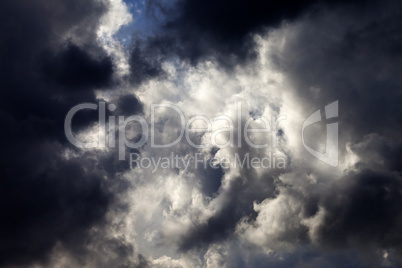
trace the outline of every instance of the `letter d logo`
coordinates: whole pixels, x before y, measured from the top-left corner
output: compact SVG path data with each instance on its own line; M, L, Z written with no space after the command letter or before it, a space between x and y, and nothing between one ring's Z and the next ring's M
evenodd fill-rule
M308 152L321 161L329 165L334 167L338 166L338 123L333 123L327 124L326 150L325 154L314 150L305 144L304 137L304 129L308 126L322 120L320 110L318 110L308 117L303 124L302 129L302 139L303 145ZM338 117L338 101L336 101L326 106L325 107L325 115L326 119Z

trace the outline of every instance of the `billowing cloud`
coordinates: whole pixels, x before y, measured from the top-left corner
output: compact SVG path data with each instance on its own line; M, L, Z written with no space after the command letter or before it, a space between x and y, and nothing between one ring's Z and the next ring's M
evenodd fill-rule
M180 0L168 3L163 1L54 1L50 4L43 1L5 1L0 4L2 41L0 45L3 101L1 107L0 205L2 213L0 224L0 267L365 267L398 267L401 263L401 158L400 61L401 4L397 1L368 1L363 4L356 1L242 2ZM105 105L107 147L79 149L68 141L64 129L65 117L72 107L85 103ZM98 128L102 126L99 112L86 110L75 114L72 126L76 139L88 142L98 139ZM305 146L322 154L336 148L327 148L326 144L336 144L339 155L335 168L309 154ZM303 122L312 114L326 119L304 128ZM327 125L338 123L339 137L329 135ZM197 131L180 131L196 115L199 119L192 122ZM332 119L325 107L332 103L339 107ZM250 132L249 127L267 132ZM157 146L175 141L170 147ZM149 131L144 131L143 119ZM144 140L140 146L130 146Z

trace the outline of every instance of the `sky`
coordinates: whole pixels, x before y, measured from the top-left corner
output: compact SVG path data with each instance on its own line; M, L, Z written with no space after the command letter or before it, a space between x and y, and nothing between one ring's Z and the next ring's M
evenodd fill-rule
M83 268L292 267L402 267L402 75L402 4L399 0L361 1L305 0L301 1L221 0L52 0L2 0L0 4L0 87L2 94L0 109L0 267L15 268Z

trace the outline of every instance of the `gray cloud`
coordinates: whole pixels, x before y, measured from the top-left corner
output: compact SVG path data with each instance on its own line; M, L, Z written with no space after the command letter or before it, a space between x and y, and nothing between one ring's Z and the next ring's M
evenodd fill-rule
M5 0L0 5L0 32L3 37L0 43L2 103L1 108L0 205L3 214L0 226L0 267L15 267L39 265L45 267L215 267L371 267L400 265L401 247L401 147L401 37L402 24L399 1L367 2L303 1L299 3L180 1L168 5L158 1L149 1L148 16L156 26L155 32L144 38L133 32L133 42L128 48L129 77L117 77L115 59L99 45L96 34L100 19L112 6L100 1L58 1L48 4L41 0L16 2ZM286 158L286 168L281 170L193 168L183 171L176 167L152 173L148 170L129 170L129 162L118 161L116 149L82 151L67 143L63 129L64 115L77 103L100 101L101 95L117 106L114 116L142 115L147 119L150 103L171 101L178 104L190 115L202 113L210 117L231 111L231 105L238 100L248 102L241 115L244 120L269 114L277 115L293 109L300 119L334 101L339 100L340 166L336 169L327 169L298 147L297 140L302 122L279 129L276 136L284 146L276 150ZM169 149L150 148L149 142L141 148L126 151L157 157L165 157L173 152L183 157L201 153L208 156L264 157L267 152L247 145L243 139L241 148L233 147L201 151L182 141ZM177 135L180 122L170 113L164 113L157 121L157 144ZM88 112L75 119L73 127L79 132L96 125L97 112ZM325 122L307 130L308 143L321 144L325 133ZM199 142L207 136L203 135L191 137Z

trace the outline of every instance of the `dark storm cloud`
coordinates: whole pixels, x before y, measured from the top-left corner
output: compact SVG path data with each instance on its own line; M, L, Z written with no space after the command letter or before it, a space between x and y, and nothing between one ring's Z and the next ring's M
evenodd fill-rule
M400 207L402 195L401 187L402 179L400 172L402 166L400 161L402 141L400 137L402 117L401 104L402 81L399 71L402 67L402 56L400 49L402 42L400 35L402 29L401 4L396 1L388 1L374 4L361 11L340 7L334 11L327 10L318 16L305 19L290 32L288 41L282 52L272 54L278 66L287 76L299 101L311 107L322 107L335 100L339 100L340 108L339 126L341 159L351 152L359 158L358 162L347 169L339 179L327 185L327 190L319 192L310 192L310 197L301 198L303 203L312 209L319 206L326 212L322 223L317 230L318 244L333 248L361 248L372 251L366 257L379 250L394 250L395 255L400 257L402 243L400 230L402 213ZM347 144L350 152L346 152Z
M206 169L200 169L196 171L200 172L196 175L200 180L202 187L202 192L207 196L213 197L217 194L219 189L221 186L221 182L223 175L224 177L224 172L221 166L216 167L218 168L213 168L209 166L208 165Z
M160 61L154 61L159 57L174 57L178 56L194 64L206 59L217 61L225 68L229 70L238 64L256 58L255 43L251 35L258 33L264 33L268 30L280 26L283 21L292 22L306 12L310 12L328 6L332 7L344 3L353 6L357 2L359 7L364 7L369 1L336 1L328 0L324 1L316 0L292 1L262 1L258 0L246 1L239 0L231 1L221 0L217 1L209 0L179 0L172 4L161 1L147 1L147 14L150 15L149 19L157 22L158 28L144 40L141 41L143 49L139 50L136 43L132 53L132 76L135 83L139 82L138 73L142 79L144 74L150 77L154 77L161 73ZM134 37L134 41L141 39ZM151 61L148 56L152 55Z
M231 267L252 267L261 268L265 267L280 268L298 267L319 268L325 267L332 268L340 267L351 268L374 268L382 266L393 264L397 265L398 263L392 262L384 263L382 257L375 257L368 259L357 250L350 249L335 251L317 250L306 245L304 248L299 248L299 250L295 252L281 254L273 258L257 249L253 249L251 256L243 255L244 251L236 244L230 248L230 254L228 257L227 265ZM248 262L243 261L247 258Z
M260 31L265 27L277 27L284 19L291 20L298 16L316 1L311 0L303 1L238 1L208 1L189 0L187 1L177 1L177 7L178 13L177 17L173 16L168 16L165 26L167 30L170 30L176 33L176 49L181 57L190 59L192 62L196 62L200 57L206 57L211 56L224 63L229 64L236 63L232 60L244 60L248 57L253 55L253 43L250 38L252 33Z
M50 145L46 149L44 144L37 144L38 148L22 147L14 148L25 154L26 159L20 158L17 164L5 166L2 161L1 201L2 219L0 226L1 231L1 246L0 265L5 266L13 264L24 265L30 265L34 261L45 261L47 253L54 247L56 242L60 242L76 250L82 245L90 227L101 221L111 198L103 186L101 173L95 172L86 173L83 169L85 165L79 160L64 161L60 158L55 160L56 155L55 148ZM37 163L33 160L35 154L42 155ZM9 170L11 166L16 168L13 170ZM45 160L50 164L44 164Z
M78 88L104 87L111 84L113 69L111 58L105 57L98 61L94 59L85 51L73 44L68 44L66 48L57 55L50 58L48 63L45 66L45 72L50 79L51 80L64 87L71 89Z
M124 95L118 98L118 99L115 105L116 105L116 109L115 114L129 116L138 114L142 113L143 109L143 105L139 99L135 96L130 94L131 95Z
M112 180L123 170L128 168L118 166L114 153L87 153L80 157L74 156L75 148L68 144L64 135L63 123L67 112L77 104L85 102L98 103L93 90L113 86L113 65L111 60L101 48L96 45L95 32L100 17L108 8L99 1L5 1L0 2L0 32L1 36L0 47L0 86L2 97L0 112L1 127L0 142L1 153L0 160L1 179L0 184L0 205L2 212L0 227L0 266L31 266L36 262L45 263L54 247L59 244L78 258L86 254L86 242L93 227L103 228L105 213L115 200L114 196L122 189L117 186L126 183L122 180ZM73 121L73 127L78 130L88 126L97 120L97 113L82 113ZM142 107L137 101L132 108L137 113ZM64 156L67 148L73 153L71 157Z
M317 233L321 244L329 248L361 248L374 251L379 249L395 251L396 256L400 257L402 246L401 226L402 218L400 207L402 200L402 179L400 175L400 165L394 165L395 161L401 153L400 146L392 144L389 138L381 137L377 134L372 134L365 137L363 141L351 147L352 151L362 159L352 168L346 171L342 178L329 184L327 190L320 193L318 203L326 212L322 225L318 228Z
M223 177L228 170L219 167L213 170L206 169L193 171L201 182L203 193L216 198L220 198L220 202L219 209L204 223L199 225L195 225L191 230L182 236L179 245L180 250L186 251L193 249L199 249L211 244L220 242L232 238L236 227L240 220L246 218L250 221L255 220L257 214L253 207L254 202L261 202L266 199L275 198L277 194L277 187L280 182L275 179L280 174L286 171L281 169L273 169L264 173L260 176L257 169L244 167L239 170L240 174L231 179L225 190L221 189ZM240 142L244 145L240 148L236 148L235 151L242 162L246 155L251 159L255 157L264 157L263 153L248 145L243 135ZM238 133L235 129L234 134L234 140L238 140ZM247 120L243 117L241 130L244 129L244 124ZM212 150L211 156L216 155L216 150Z
M402 81L398 71L401 67L401 54L399 49L402 43L400 32L402 28L402 21L400 17L400 6L395 1L389 1L374 5L362 11L339 8L335 14L328 11L323 13L318 20L322 20L322 25L317 25L316 19L309 20L298 28L290 38L280 56L273 55L279 63L278 67L287 74L295 88L295 93L300 96L300 100L315 106L323 106L334 100L339 100L342 120L344 131L353 131L352 137L361 140L363 136L372 133L391 135L396 138L395 134L400 132L401 127L399 123L402 115L400 103L400 93ZM312 88L320 89L319 94L314 94Z
M131 55L129 60L130 68L130 75L129 80L133 85L137 86L142 83L158 77L164 73L162 69L161 62L161 56L159 52L157 47L154 48L150 46L147 47L146 43L142 41L136 41L133 46L133 50L131 51Z
M320 11L297 21L290 32L283 50L271 55L294 89L294 95L312 111L306 111L305 116L335 100L340 100L340 141L341 157L345 157L347 144L350 143L352 152L360 157L359 161L345 172L338 181L331 183L325 182L327 178L319 178L320 186L304 186L307 193L300 193L290 185L283 186L301 202L303 217L309 218L319 213L319 207L326 211L323 221L317 229L318 244L337 249L343 248L368 248L377 254L383 250L395 250L397 257L402 244L400 230L402 213L399 207L402 199L401 189L400 162L402 141L400 137L402 117L401 104L402 81L399 73L402 68L400 33L402 29L401 4L397 1L380 2L365 2L364 8L360 9L355 5L324 5ZM229 28L230 15L222 15L226 20L219 26L220 19L208 5L190 1L179 3L180 16L166 25L178 37L174 41L169 37L164 48L157 46L157 51L170 53L174 50L176 54L186 59L195 60L202 56L210 56L218 61L221 54L227 60L232 55L241 55L247 33L258 31L259 27L276 25L283 19L295 19L306 9L298 8L288 17L282 15L265 20L257 18L248 23L246 19L244 28L234 29ZM255 218L252 202L275 197L277 184L269 174L263 184L252 171L242 171L244 176L233 180L227 192L222 193L223 202L221 207L204 225L196 226L182 237L178 246L183 250L201 247L231 237L238 221L246 216L252 222ZM286 230L289 235L283 238L296 243L308 243L307 228ZM205 187L203 192L211 194L220 186ZM164 39L159 37L150 42L150 47ZM240 8L232 13L241 18ZM246 14L252 8L244 7ZM217 10L224 8L215 3ZM242 184L244 178L248 184ZM252 153L252 148L245 151Z
M254 170L241 170L240 175L232 179L226 189L222 190L223 169L193 171L200 183L203 194L209 197L220 197L220 203L215 213L205 223L194 226L179 239L178 246L184 251L208 246L233 237L236 226L242 220L253 222L258 217L252 203L278 197L280 187L300 202L304 219L315 216L321 207L325 212L322 224L316 228L318 245L327 248L389 250L399 256L402 249L401 224L402 181L401 174L402 141L400 137L402 117L401 105L402 21L400 2L394 1L379 4L366 2L363 11L350 4L339 5L332 1L279 2L187 0L162 9L162 26L155 35L142 42L135 40L130 56L131 82L135 86L163 75L161 62L168 57L178 57L195 64L204 59L212 59L227 67L252 59L255 54L251 33L261 33L285 20L294 22L315 7L321 7L318 12L302 20L279 53L271 55L294 89L294 96L312 110L339 99L340 109L342 157L345 153L346 144L350 142L350 149L360 160L343 173L340 179L327 185L319 178L320 187L306 186L303 193L276 179L283 171L260 175ZM82 153L65 142L63 127L64 118L69 109L80 102L97 103L94 89L105 89L115 86L113 61L96 44L94 30L107 7L98 1L60 0L50 2L45 0L21 1L3 0L0 4L0 63L2 103L0 107L1 132L0 137L0 207L2 214L0 225L0 266L31 266L36 263L46 263L55 246L60 245L85 264L85 258L99 258L98 267L150 267L150 263L139 254L137 264L129 260L135 249L123 239L107 239L103 233L108 209L117 202L116 196L131 186L120 175L129 168L126 162L118 162L115 152L87 152L78 157L73 153ZM349 251L340 260L336 254L322 259L310 252L297 257L290 256L285 262L271 263L277 267L287 267L293 265L353 267ZM142 113L143 105L135 96L125 95L114 101L118 109L113 115L133 115ZM307 227L288 228L282 239L304 245L309 242ZM97 112L83 112L74 122L74 129L79 130L96 122ZM98 249L103 256L112 251L117 257L109 262L88 253L87 242ZM232 255L230 266L246 266L246 260ZM259 152L244 146L236 152L243 156L247 153L258 156ZM251 267L267 266L263 257L250 260ZM101 233L92 234L95 228Z
M402 216L400 210L400 204L402 201L401 188L401 180L400 176L374 171L367 168L355 172L351 172L340 181L338 185L333 185L332 194L324 196L323 205L327 212L324 222L319 231L324 243L333 247L349 247L355 244L368 247L373 246L385 249L390 248L397 248L400 250L402 246L401 226Z

